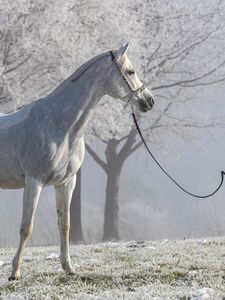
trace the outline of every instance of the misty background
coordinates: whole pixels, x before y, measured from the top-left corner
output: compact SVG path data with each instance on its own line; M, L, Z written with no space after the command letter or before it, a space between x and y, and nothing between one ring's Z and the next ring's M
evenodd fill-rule
M206 194L214 190L220 182L220 171L225 169L225 129L224 114L225 110L224 61L224 4L220 1L190 1L187 5L184 0L172 4L168 1L115 1L109 5L106 1L29 1L8 1L0 0L0 33L1 51L0 62L0 112L9 112L48 93L79 66L92 56L120 46L122 41L127 40L131 42L128 56L147 86L152 88L155 99L155 105L152 111L140 117L140 123L150 147L157 158L175 179L193 193ZM225 186L214 196L208 199L196 199L184 194L161 172L149 156L141 144L124 162L120 177L118 222L119 238L123 240L158 239L177 239L225 235L225 212ZM82 167L81 184L81 210L83 241L88 242L101 242L104 229L107 175L87 151ZM132 121L129 108L124 108L112 99L106 99L106 104L101 104L87 133L87 143L104 162L105 152L110 142L122 141L119 147L123 147L125 134L133 134ZM0 246L16 246L18 241L22 209L22 190L0 190ZM29 244L35 245L54 244L58 243L57 221L53 188L49 187L42 192L35 218L34 229ZM165 114L156 129L152 127L163 112ZM140 141L139 136L134 136L134 147ZM170 114L164 109L169 107L171 101L173 108ZM191 85L194 78L197 85Z

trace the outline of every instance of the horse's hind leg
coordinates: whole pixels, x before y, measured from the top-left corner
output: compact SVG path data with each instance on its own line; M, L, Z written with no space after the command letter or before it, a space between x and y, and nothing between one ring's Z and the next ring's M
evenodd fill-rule
M70 206L72 195L75 185L76 180L76 176L74 176L69 182L63 185L57 186L55 186L56 194L56 202L58 218L58 223L60 235L60 258L62 267L68 275L69 274L74 274L74 271L71 265L69 251L69 243L70 221Z
M20 277L20 268L22 260L23 251L24 249L25 243L29 236L31 235L33 227L33 223L34 215L37 205L41 190L42 190L42 185L39 181L35 179L30 177L26 177L23 198L23 210L21 226L20 231L20 240L18 249L12 263L12 272L10 278L9 276L9 280L18 280Z

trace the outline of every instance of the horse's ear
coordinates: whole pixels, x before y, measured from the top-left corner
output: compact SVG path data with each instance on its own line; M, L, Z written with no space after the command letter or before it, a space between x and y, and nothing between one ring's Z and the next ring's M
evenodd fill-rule
M129 42L126 43L120 47L117 51L117 57L118 59L122 57L124 55L125 55L129 47Z

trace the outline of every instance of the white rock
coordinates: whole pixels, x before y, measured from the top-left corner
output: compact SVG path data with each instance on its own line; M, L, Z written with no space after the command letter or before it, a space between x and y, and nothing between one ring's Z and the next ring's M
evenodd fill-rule
M26 262L28 262L32 260L32 259L33 258L26 256L22 259Z
M169 240L167 239L163 239L162 242L162 244L164 244L168 243Z
M198 273L198 271L194 270L190 271L189 270L188 275L189 277L193 277L197 275Z
M55 259L59 257L57 254L53 253L52 253L48 256L44 258L47 259Z
M207 240L205 238L202 242L203 245L207 244Z

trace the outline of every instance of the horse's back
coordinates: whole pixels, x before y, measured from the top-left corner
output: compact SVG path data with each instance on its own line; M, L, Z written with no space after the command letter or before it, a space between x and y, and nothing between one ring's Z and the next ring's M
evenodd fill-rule
M3 129L9 128L17 125L25 120L29 115L29 113L31 109L31 105L32 104L28 105L15 112L7 114L0 113L0 132L2 128Z
M29 105L15 112L7 114L0 113L0 188L21 188L24 184L23 172L22 171L19 163L17 149L18 143L22 142L23 130L22 130L24 122L28 117L31 107Z

